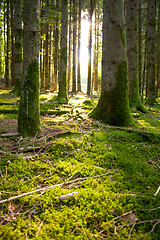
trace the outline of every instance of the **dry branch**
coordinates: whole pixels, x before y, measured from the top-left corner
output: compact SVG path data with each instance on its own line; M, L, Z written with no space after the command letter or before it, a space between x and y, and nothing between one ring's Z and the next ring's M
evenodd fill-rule
M6 137L19 136L20 135L19 132L14 132L16 133L9 133L1 134L0 137Z
M61 197L56 197L59 201L63 201L69 198L74 195L78 195L78 192L73 192L65 195L59 196Z
M98 178L106 176L109 174L113 173L113 171L108 171L108 172L101 175L94 176L82 178L78 178L70 181L68 181L70 178L64 182L62 183L57 184L50 186L38 189L35 190L30 192L24 193L20 195L17 195L17 196L6 199L0 201L0 204L12 201L19 198L29 195L39 192L44 191L57 187L62 187L62 186L70 184L75 182L82 181L89 179ZM114 170L114 171L118 171L116 170L118 169Z

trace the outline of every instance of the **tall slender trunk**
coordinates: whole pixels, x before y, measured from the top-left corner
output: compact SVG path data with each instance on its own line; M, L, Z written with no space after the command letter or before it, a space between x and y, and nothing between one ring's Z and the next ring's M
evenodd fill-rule
M20 105L19 110L18 123L18 127L20 134L24 137L35 136L40 130L40 115L39 92L39 58L40 28L40 22L39 24L40 16L40 0L24 0L23 21L24 25L23 29L24 33L23 46L23 72L22 87Z
M57 91L58 83L58 66L59 50L59 20L57 16L55 25L54 38L54 90ZM59 0L56 0L56 11L59 12Z
M4 65L3 60L3 45L4 47L3 38L3 30L1 29L3 29L2 25L3 23L2 18L3 14L2 16L3 13L2 8L2 1L0 1L0 20L1 18L0 27L0 77L4 76L3 75L3 63Z
M5 64L5 75L6 83L6 87L9 87L9 42L10 32L9 17L9 0L7 0L7 44L6 49Z
M14 14L13 1L10 2L11 19L10 21L11 25L11 54L12 52L11 61L11 72L12 86L15 85L15 47L14 38L15 34L14 25Z
M99 7L96 15L96 26L97 24L96 33L96 41L95 39L96 43L96 54L95 58L96 56L95 65L95 77L94 90L97 91L98 91L98 72L99 56L99 27L100 23L99 14Z
M51 86L51 38L52 28L50 24L49 29L49 46L48 53L49 51L48 64L49 71L48 74L49 83Z
M146 112L146 110L140 102L139 88L138 71L138 40L137 42L138 36L137 26L138 24L138 0L128 0L126 7L127 5L126 11L127 9L126 16L126 31L127 49L128 69L129 92L129 98L130 106L139 110L143 112Z
M15 8L14 16L15 34L15 84L14 91L16 95L20 95L21 91L22 72L22 0L14 0L14 4Z
M50 85L49 80L49 27L48 20L46 21L45 30L45 38L46 36L45 43L45 89L48 89ZM49 0L46 0L46 19L47 19L49 12Z
M71 77L71 59L72 53L71 55L72 47L72 0L70 0L70 8L69 23L69 44L68 49L69 47L68 52L68 70L67 83L67 87L68 91L70 91Z
M42 20L41 24L40 29L41 27L41 34L40 49L40 76L41 84L41 88L44 88L44 83L45 85L44 80L45 82L44 77L44 24ZM42 4L41 15L41 19L45 18L44 17L44 12L45 14L44 7L45 0L42 0L41 6Z
M77 0L73 0L73 63L72 78L72 92L76 92L76 67L77 53L76 55L77 51L76 53L77 41Z
M90 4L89 17L90 24L89 33L89 37L88 52L89 59L88 64L88 69L87 84L87 95L91 95L91 76L92 78L91 74L92 68L91 70L92 60L92 53L91 55L92 51L92 24L93 8L93 0L90 0Z
M60 67L60 73L59 86L59 90L57 99L59 103L66 103L68 102L67 87L67 78L66 80L67 74L67 37L68 19L68 1L66 0L62 0L62 8L61 13L62 11L61 24L61 50Z
M81 76L80 61L80 55L81 39L81 0L79 0L79 6L78 21L78 63L77 67L78 65L77 72L77 89L80 93L81 91Z
M157 41L157 52L156 50L157 54L157 71L156 78L157 82L156 89L156 95L157 99L159 97L160 83L160 2L158 2L158 26Z
M148 7L147 26L147 80L148 84L147 95L147 101L149 105L153 105L156 101L156 95L155 76L155 31L156 13L156 0L148 0Z
M139 0L138 13L138 44L139 42L138 47L138 58L139 74L139 93L141 97L142 83L142 15L141 17L142 13L141 12L142 4L141 0Z

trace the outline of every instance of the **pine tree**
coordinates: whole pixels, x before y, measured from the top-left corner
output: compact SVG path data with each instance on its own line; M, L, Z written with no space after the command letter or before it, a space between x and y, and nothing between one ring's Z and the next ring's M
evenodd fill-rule
M23 20L24 26L23 50L23 75L22 80L20 105L19 109L18 124L18 128L20 133L23 137L34 136L40 129L40 119L39 121L40 116L39 95L39 61L38 63L39 55L39 51L40 33L39 35L40 26L39 22L40 16L40 0L24 0Z
M99 119L108 124L122 126L127 126L133 124L133 119L130 112L129 105L127 69L127 65L125 47L126 43L125 28L123 20L124 18L124 9L123 0L113 0L109 1L105 0L103 2L103 35L102 58L102 76L101 95L98 104L94 110L89 115L94 118Z

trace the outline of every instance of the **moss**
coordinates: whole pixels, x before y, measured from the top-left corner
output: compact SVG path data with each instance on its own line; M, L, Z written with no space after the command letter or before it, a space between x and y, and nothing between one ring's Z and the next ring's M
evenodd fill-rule
M132 117L129 107L128 91L127 74L127 65L126 61L123 61L119 66L117 71L115 75L116 80L116 84L114 88L108 91L103 91L100 98L97 106L96 107L89 115L94 118L99 119L108 124L122 126L128 126L133 124L134 123L134 119Z
M58 102L61 103L67 104L68 102L68 98L66 84L66 70L62 75L61 83L59 83L59 90L57 98Z
M144 106L144 105L139 102L136 107L138 111L142 112L143 113L148 113L148 111Z
M30 136L34 136L40 129L40 122L39 118L40 114L39 97L39 65L37 60L34 60L28 67L26 73L25 79L22 85L21 99L20 104L19 110L18 127L20 134L25 137Z

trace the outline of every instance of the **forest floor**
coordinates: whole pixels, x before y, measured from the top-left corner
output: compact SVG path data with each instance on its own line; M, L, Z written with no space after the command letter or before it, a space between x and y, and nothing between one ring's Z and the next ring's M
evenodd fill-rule
M0 90L0 218L0 239L27 239L48 240L53 239L57 240L82 239L148 239L156 240L160 239L160 187L160 102L157 102L157 106L153 107L145 114L132 110L132 114L136 121L135 127L113 127L88 117L88 114L98 102L98 96L87 97L84 93L69 94L69 104L60 106L56 101L56 93L41 93L40 99L41 107L41 130L34 138L22 138L17 131L17 117L19 100L7 90Z

